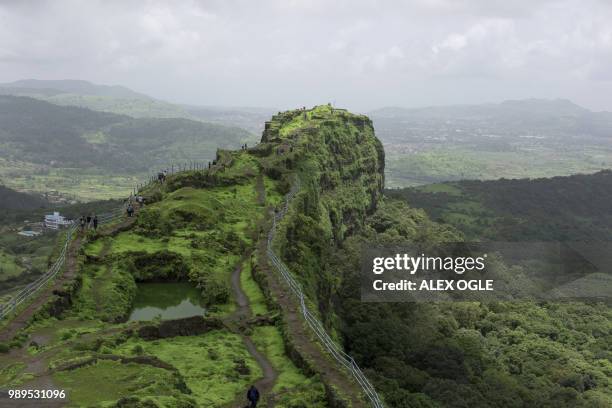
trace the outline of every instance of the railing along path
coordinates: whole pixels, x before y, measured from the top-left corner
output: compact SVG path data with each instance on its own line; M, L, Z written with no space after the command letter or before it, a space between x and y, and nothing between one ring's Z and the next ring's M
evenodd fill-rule
M375 408L383 408L384 406L380 398L374 388L353 358L344 351L328 334L316 315L312 313L307 305L306 297L302 290L301 285L293 276L287 267L275 253L273 249L273 242L275 238L276 228L279 223L287 212L291 201L298 192L300 188L300 183L299 178L297 178L289 193L285 196L285 200L282 209L274 214L273 224L268 236L267 247L267 255L269 260L280 273L293 293L299 300L301 312L305 320L309 326L325 348L338 363L350 372L359 385L370 402L371 406Z
M66 257L68 248L72 239L73 234L78 227L76 222L73 222L68 228L59 254L56 260L46 272L35 280L27 285L14 295L6 302L0 306L0 321L12 312L20 305L32 297L43 287L56 276L63 267ZM102 214L98 216L98 221L100 225L107 224L113 222L123 214L124 208L119 208L110 212Z

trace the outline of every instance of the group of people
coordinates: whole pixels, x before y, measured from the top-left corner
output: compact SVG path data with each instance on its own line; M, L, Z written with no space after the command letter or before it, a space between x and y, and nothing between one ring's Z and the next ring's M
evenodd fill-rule
M98 219L97 215L93 214L88 215L80 217L79 224L82 232L86 229L93 228L95 232L96 231L98 226Z
M141 195L133 196L131 194L127 201L126 212L126 213L128 217L132 217L133 216L135 212L135 208L133 204L133 200L134 201L138 204L139 208L145 207L144 206L145 202L145 198Z

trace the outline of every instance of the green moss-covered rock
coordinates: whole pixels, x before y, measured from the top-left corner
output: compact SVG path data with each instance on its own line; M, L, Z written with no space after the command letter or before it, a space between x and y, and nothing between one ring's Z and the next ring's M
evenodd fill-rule
M309 110L295 110L275 115L267 125L261 142L271 145L272 154L264 160L262 166L272 177L294 180L297 173L302 188L295 199L295 203L283 222L281 236L286 239L278 239L281 255L291 269L303 283L311 299L316 299L322 312L331 310L329 302L339 280L334 276L322 272L331 248L341 245L346 236L363 227L367 215L372 213L381 199L384 182L384 151L381 143L375 136L371 121L366 116L350 114L346 111L328 106L319 106Z

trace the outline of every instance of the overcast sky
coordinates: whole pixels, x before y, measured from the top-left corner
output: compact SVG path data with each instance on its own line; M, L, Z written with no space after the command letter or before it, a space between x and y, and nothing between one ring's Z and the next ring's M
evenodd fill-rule
M49 79L83 79L105 84L121 84L152 96L176 102L206 105L262 106L284 108L328 102L362 111L385 106L415 106L489 102L528 97L567 98L595 110L612 110L612 0L408 0L404 1L332 0L107 1L33 0L0 1L0 83L26 78Z

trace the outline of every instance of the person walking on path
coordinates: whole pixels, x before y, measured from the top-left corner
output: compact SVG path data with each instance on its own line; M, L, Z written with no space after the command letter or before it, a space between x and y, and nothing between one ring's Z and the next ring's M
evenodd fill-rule
M127 209L127 213L128 217L132 217L133 213L134 213L134 209L131 203L129 203Z
M92 217L90 213L89 215L87 215L86 222L86 226L88 229L91 225Z
M81 232L83 232L85 228L85 218L86 217L82 216L80 218L80 226Z
M258 389L253 385L251 385L251 386L247 392L247 398L250 403L249 408L256 408L257 404L259 400L260 396Z
M98 223L98 219L97 215L94 215L93 220L93 225L94 231L97 231Z

